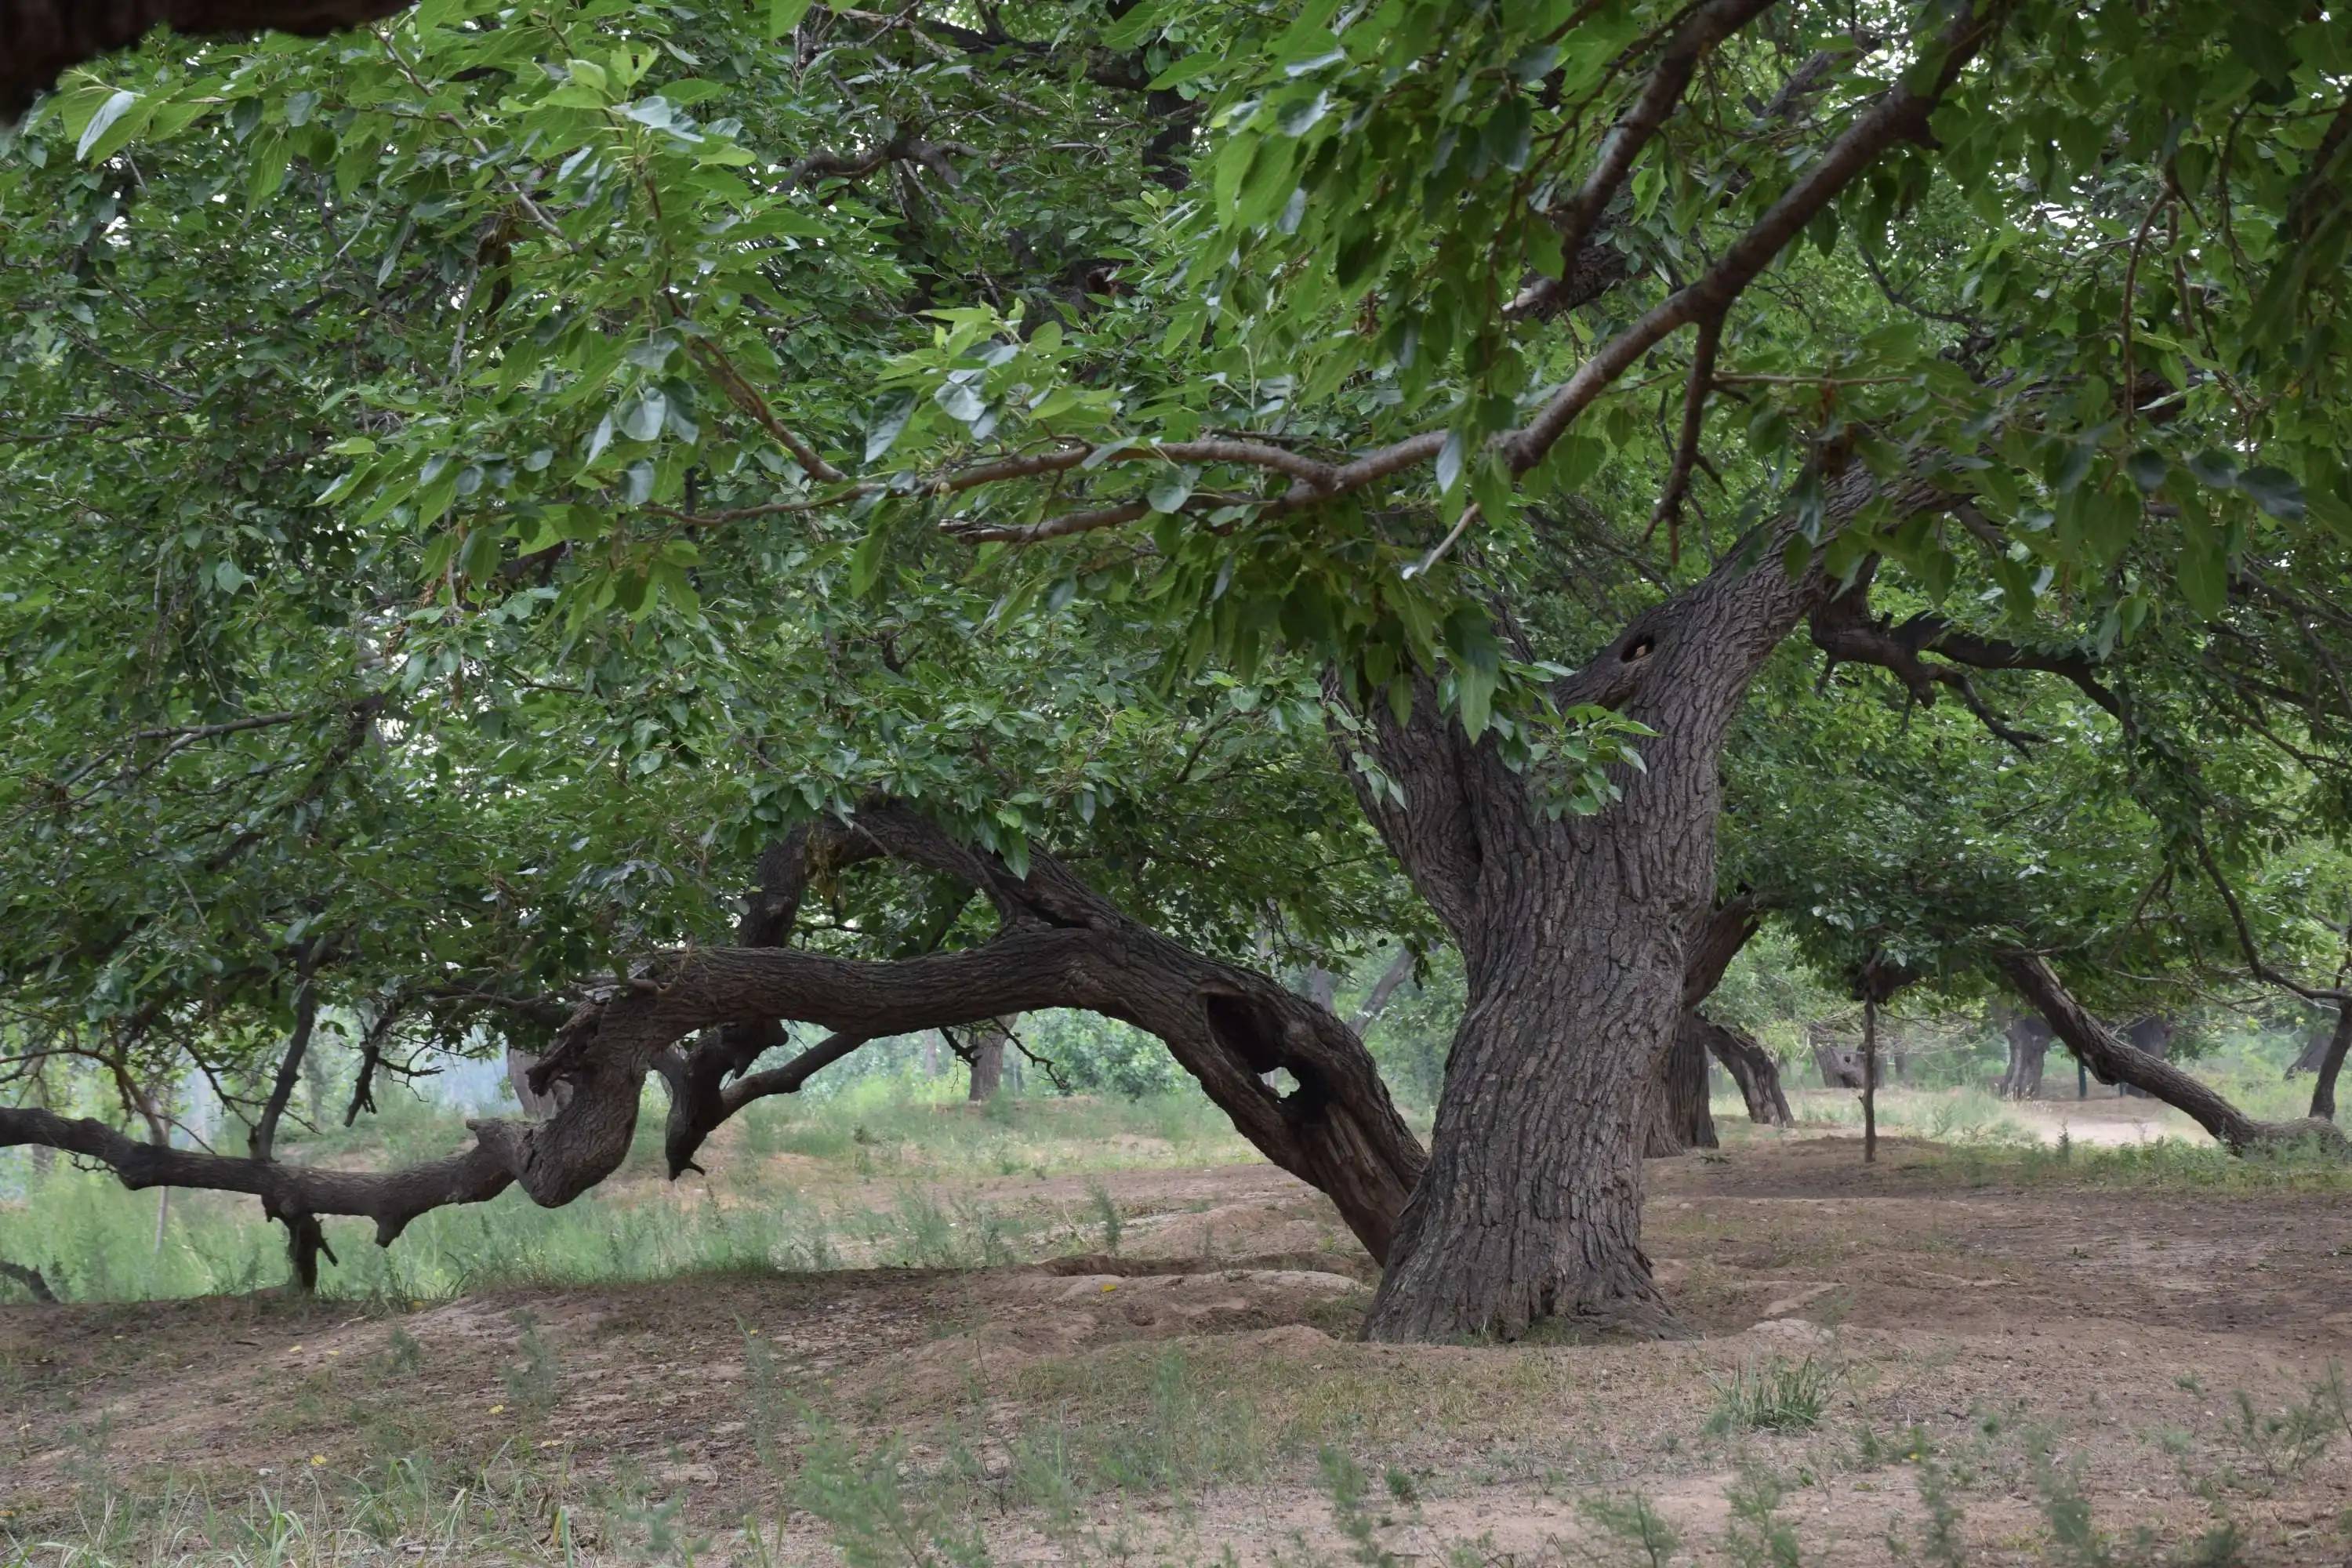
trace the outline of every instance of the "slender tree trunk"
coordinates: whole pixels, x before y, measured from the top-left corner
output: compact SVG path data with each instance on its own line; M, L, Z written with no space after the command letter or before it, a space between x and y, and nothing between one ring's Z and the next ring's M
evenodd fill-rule
M2333 1122L2336 1117L2336 1087L2339 1074L2348 1053L2352 1053L2352 1006L2340 1006L2326 1051L2317 1065L2309 1115Z
M1370 989L1350 1023L1349 1027L1360 1037L1381 1014L1395 993L1413 973L1415 958L1412 948L1401 944L1397 953Z
M1874 1163L1877 1145L1877 1130L1875 1115L1875 1095L1878 1077L1877 1005L1874 996L1865 995L1864 1013L1864 1085L1861 1097L1864 1121L1864 1163Z

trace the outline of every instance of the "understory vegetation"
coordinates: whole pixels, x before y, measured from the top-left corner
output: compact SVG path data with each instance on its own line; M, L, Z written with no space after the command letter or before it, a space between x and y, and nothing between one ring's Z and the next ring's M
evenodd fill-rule
M1186 1318L1178 1338L1024 1342L1024 1314L1109 1310L1160 1281L1277 1279L1247 1218L1204 1248L1171 1230L1236 1206L1155 1184L1250 1173L1201 1100L1034 1098L976 1107L880 1074L836 1093L852 1136L788 1101L746 1125L730 1179L687 1194L646 1169L554 1212L500 1203L436 1215L397 1274L337 1273L316 1305L266 1290L213 1325L142 1322L138 1305L55 1307L101 1346L61 1382L58 1347L34 1319L0 1357L1 1454L23 1479L0 1487L0 1560L40 1568L395 1563L1010 1564L1048 1547L1067 1563L1262 1562L1784 1564L1856 1562L2257 1564L2290 1498L2328 1551L2352 1544L2352 1425L2342 1369L2323 1361L2290 1386L2247 1363L2152 1368L2124 1426L2012 1380L1914 1398L1973 1364L1969 1339L1867 1331L1874 1257L1957 1274L2011 1268L1962 1225L1901 1238L1848 1236L1816 1199L1764 1226L1741 1220L1684 1288L1708 1301L1740 1268L1796 1279L1793 1340L1752 1333L1661 1352L1464 1347L1419 1361L1348 1342L1367 1302L1360 1258L1322 1211L1317 1251L1277 1267L1337 1270L1336 1294ZM2053 1215L2104 1192L2243 1205L2240 1220L2352 1194L2340 1161L2281 1154L2246 1162L2185 1138L2108 1147L1991 1137L1905 1145L1878 1202L2033 1192ZM59 1171L0 1235L21 1251L36 1211L84 1248L57 1265L69 1299L247 1291L274 1250L267 1225L196 1194L174 1205L167 1268L150 1261L154 1205L99 1175ZM127 1392L251 1359L268 1393L228 1424L235 1446L158 1452ZM1652 1244L1682 1255L1719 1228L1672 1194L1809 1148L1853 1171L1851 1138L1729 1125L1724 1152L1678 1163ZM593 1431L598 1394L630 1360L684 1352L719 1380L625 1444ZM460 1133L454 1116L418 1106L385 1119L394 1136L426 1146ZM967 1296L959 1279L1045 1282L1028 1309ZM900 1312L910 1337L873 1364L849 1346ZM806 1330L835 1311L849 1319L844 1350L818 1350ZM1610 1386L1626 1376L1653 1389L1628 1405ZM2340 1224L2308 1239L2352 1257ZM2124 1466L2139 1475L2137 1502L2113 1489Z

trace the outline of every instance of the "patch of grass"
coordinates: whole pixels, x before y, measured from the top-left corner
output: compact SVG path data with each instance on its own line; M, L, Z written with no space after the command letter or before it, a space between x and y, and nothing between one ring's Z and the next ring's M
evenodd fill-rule
M1930 1153L1920 1162L1921 1173L1931 1180L1958 1175L1962 1185L2053 1185L2149 1191L2196 1191L2229 1194L2352 1194L2352 1163L2306 1142L2236 1157L2218 1145L2166 1139L2140 1143L2096 1146L2076 1142L2065 1151L2039 1144L1965 1149Z
M1728 1376L1711 1379L1715 1404L1706 1430L1718 1436L1742 1431L1793 1432L1811 1430L1819 1425L1833 1377L1833 1369L1811 1357L1791 1363L1775 1356L1759 1364L1740 1366Z

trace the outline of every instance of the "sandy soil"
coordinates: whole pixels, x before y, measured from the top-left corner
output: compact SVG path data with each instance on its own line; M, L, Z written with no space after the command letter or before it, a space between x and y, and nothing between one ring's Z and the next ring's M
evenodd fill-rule
M2321 1457L2288 1466L2263 1426L2352 1350L2352 1211L2325 1197L1966 1185L1936 1150L1897 1139L1865 1170L1850 1139L1796 1138L1653 1163L1646 1243L1693 1337L1671 1342L1389 1348L1354 1342L1373 1271L1314 1193L1265 1166L1137 1172L1103 1178L1129 1215L1119 1253L979 1271L706 1276L617 1289L507 1291L377 1313L257 1296L135 1307L0 1308L0 1531L58 1531L97 1489L197 1478L223 1495L297 1477L354 1478L404 1453L525 1462L550 1510L572 1508L574 1550L600 1562L641 1549L582 1501L619 1491L669 1500L712 1540L700 1562L836 1562L835 1532L791 1501L808 1445L831 1428L861 1451L896 1443L896 1473L936 1499L1004 1562L1282 1560L1351 1552L1317 1475L1319 1447L1349 1454L1372 1478L1363 1516L1379 1544L1406 1562L1645 1561L1594 1521L1592 1500L1644 1497L1683 1540L1662 1562L1733 1563L1742 1475L1769 1472L1787 1489L1777 1511L1812 1563L1881 1563L1927 1529L1919 1474L1947 1479L1969 1563L2044 1562L2053 1472L2073 1481L2122 1563L2190 1561L2226 1523L2248 1564L2352 1563L2352 1426L2332 1433ZM1070 1446L1138 1444L1197 1466L1182 1485L1095 1489L1055 1512L1013 1484L1045 1433ZM1826 1410L1811 1431L1708 1433L1723 1384L1744 1371L1810 1362L1826 1376ZM746 1517L766 1522L757 1549L739 1531Z

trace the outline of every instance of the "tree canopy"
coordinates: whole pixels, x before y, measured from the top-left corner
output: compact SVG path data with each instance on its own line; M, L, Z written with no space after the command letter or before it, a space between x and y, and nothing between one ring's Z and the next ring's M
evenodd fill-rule
M1622 968L1640 987L1529 1005L1500 1037L1458 1042L1448 1105L1555 1059L1596 1131L1569 1188L1622 1164L1713 903L1738 887L1787 908L1826 967L1884 957L1966 984L2007 962L2192 983L2239 969L2341 1003L2323 951L2340 924L2347 784L2352 34L2303 5L1491 0L684 8L654 0L430 0L346 34L146 44L68 71L0 147L0 515L5 1023L19 1082L58 1058L100 1063L125 1097L193 1061L263 1121L323 996L374 1019L376 1041L514 1039L572 1097L553 1122L488 1132L431 1188L445 1202L518 1180L551 1203L601 1176L648 1070L670 1079L677 1168L793 1017L837 1038L1073 1004L1158 1033L1268 1154L1327 1184L1383 1253L1424 1160L1347 1025L1260 972L1444 932L1463 952L1475 1023L1537 973ZM1451 1333L1653 1300L1645 1259L1599 1285L1553 1270L1442 1308L1396 1269L1375 1325ZM1447 1225L1433 1198L1404 1219L1400 1250L1460 1277L1424 1240ZM250 1171L234 1178L299 1217L322 1191ZM1482 1141L1442 1110L1434 1155ZM1446 1164L1449 1191L1507 1178Z

